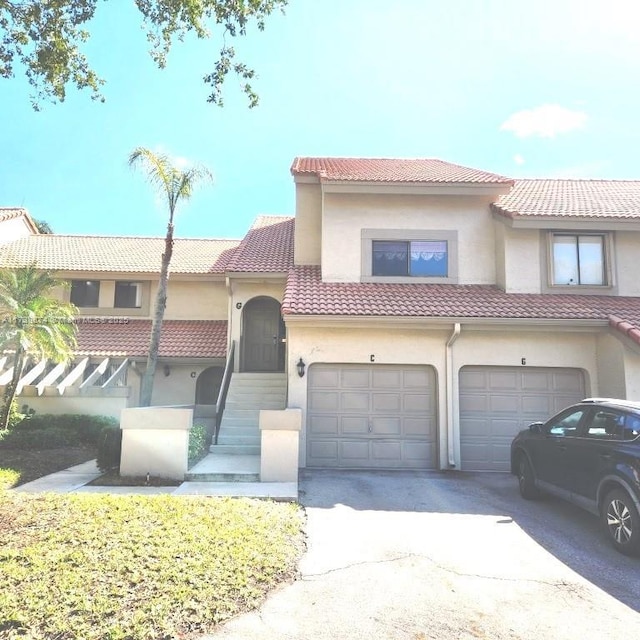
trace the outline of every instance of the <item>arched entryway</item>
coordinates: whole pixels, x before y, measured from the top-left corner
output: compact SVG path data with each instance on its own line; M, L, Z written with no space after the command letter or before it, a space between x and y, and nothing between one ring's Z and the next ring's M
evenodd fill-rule
M219 366L214 366L208 368L201 372L196 381L196 393L195 404L215 405L218 397L224 373L224 368Z
M277 300L269 297L262 296L251 299L244 305L242 317L241 355L241 370L248 372L275 372L284 371L285 357L285 328L282 320L280 304Z

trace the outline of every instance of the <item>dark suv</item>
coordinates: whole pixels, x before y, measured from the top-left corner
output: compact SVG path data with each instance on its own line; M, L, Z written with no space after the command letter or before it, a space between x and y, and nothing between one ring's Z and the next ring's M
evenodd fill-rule
M535 422L516 436L511 445L511 472L518 476L520 492L524 499L535 499L542 492L550 493L570 501L600 517L611 542L618 551L628 555L640 555L640 403L621 400L592 398L567 408L546 422Z

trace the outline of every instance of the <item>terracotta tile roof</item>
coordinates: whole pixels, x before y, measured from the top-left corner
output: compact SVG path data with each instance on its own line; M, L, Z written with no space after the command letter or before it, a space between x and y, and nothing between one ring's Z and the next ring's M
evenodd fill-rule
M290 172L295 176L315 176L324 181L348 181L398 183L480 183L513 184L512 180L503 176L434 159L352 158L308 157L295 157Z
M14 266L28 264L35 260L40 268L58 271L104 271L134 273L159 273L165 238L142 237L47 235L43 234L21 238L2 246L0 250L0 266ZM176 239L171 264L171 273L197 274L224 273L228 261L240 241L233 240L196 239Z
M640 181L588 180L543 180L517 180L509 193L500 197L492 207L495 211L509 218L573 216L592 218L623 219L640 219Z
M110 357L147 357L151 328L151 320L130 320L125 324L107 323L108 319L104 317L105 323L82 322L78 323L77 345L76 354ZM164 320L162 328L159 356L163 357L226 358L227 329L227 321L190 321Z
M640 297L522 294L508 294L494 286L476 285L398 284L370 283L325 283L321 281L320 267L315 266L296 266L290 270L282 307L283 315L315 315L367 317L408 317L457 319L476 318L508 319L597 320L608 321L610 314L625 318L635 326L640 326Z
M282 272L286 273L293 264L293 253L294 219L286 216L259 216L226 266L226 270L230 272Z

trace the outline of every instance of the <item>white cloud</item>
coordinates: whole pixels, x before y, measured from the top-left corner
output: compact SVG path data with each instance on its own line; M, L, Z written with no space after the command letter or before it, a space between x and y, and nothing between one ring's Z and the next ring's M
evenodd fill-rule
M520 154L515 154L513 158L515 164L520 166L524 164L525 162L525 158Z
M523 138L535 136L545 138L553 138L560 134L583 128L588 120L587 114L581 111L574 111L556 104L547 104L536 108L517 112L513 114L501 125L500 130L510 131L519 138Z

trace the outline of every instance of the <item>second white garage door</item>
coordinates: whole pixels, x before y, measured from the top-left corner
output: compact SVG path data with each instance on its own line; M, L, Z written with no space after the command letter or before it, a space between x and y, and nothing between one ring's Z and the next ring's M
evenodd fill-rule
M510 443L517 432L536 420L545 420L564 408L584 398L584 377L581 370L562 368L498 367L469 366L461 368L459 380L461 468L467 471L510 471Z
M392 468L431 469L436 467L435 375L431 367L391 365L314 364L308 370L307 467L394 469Z

